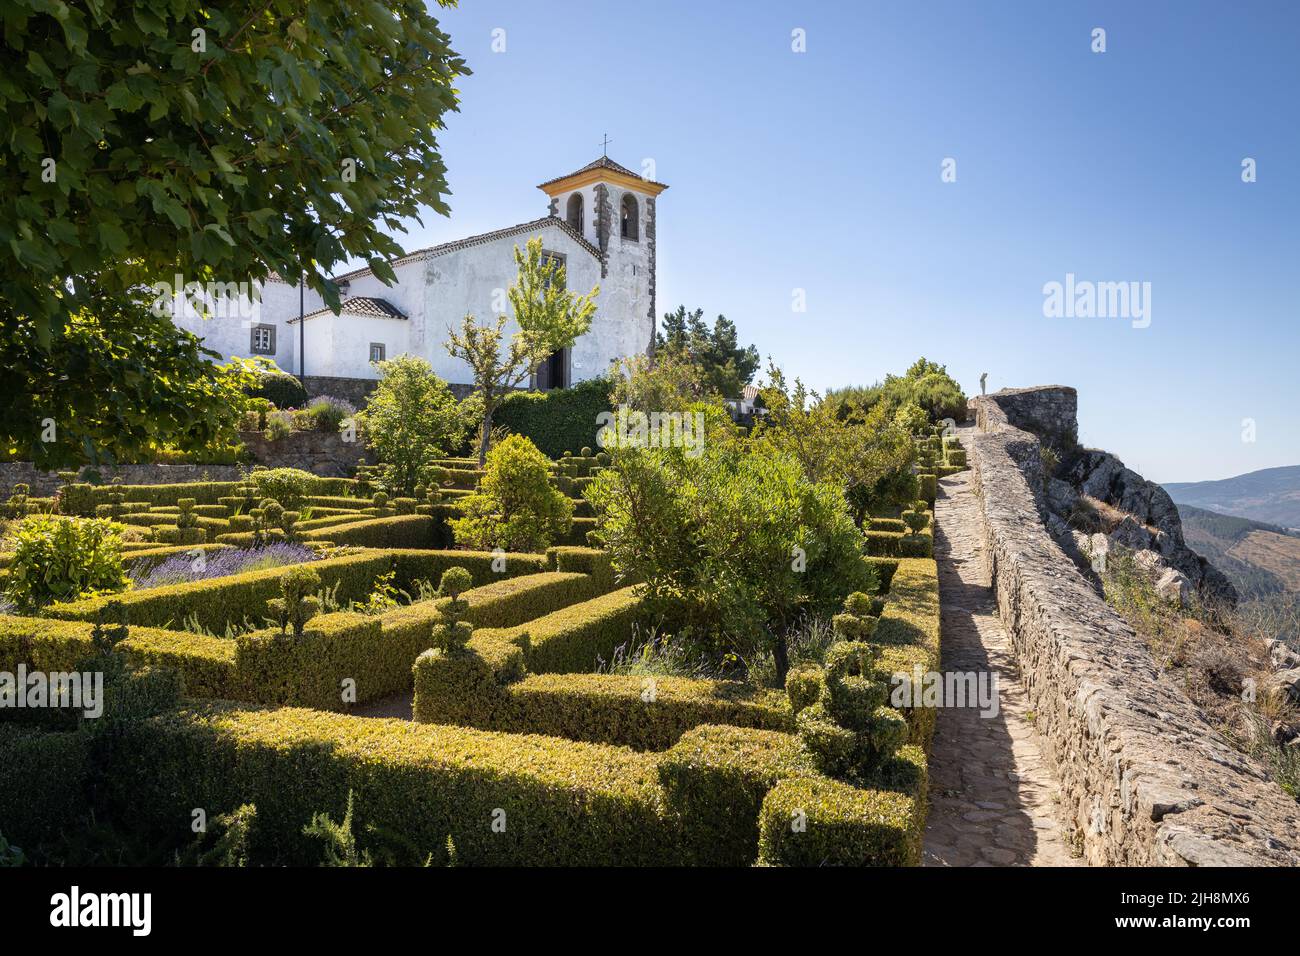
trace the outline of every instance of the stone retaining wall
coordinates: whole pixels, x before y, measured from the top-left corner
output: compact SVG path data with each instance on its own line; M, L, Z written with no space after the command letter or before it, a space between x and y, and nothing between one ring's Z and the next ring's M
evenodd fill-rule
M1073 826L1085 859L1092 865L1300 865L1300 807L1218 734L1176 685L1162 676L1143 640L1095 593L1046 531L1039 512L1043 479L1039 438L1010 422L998 394L977 398L978 427L970 441L969 459L980 498L986 554L1001 615L1016 651L1030 703L1062 789L1063 815ZM1016 416L1027 408L1060 410L1073 401L1073 389L1016 390L1008 404ZM1056 420L1054 438L1070 431Z
M322 477L352 477L359 457L373 464L377 459L361 442L344 442L341 435L312 431L292 433L275 441L268 441L261 432L241 432L239 436L253 457L253 463L271 467L291 467L305 470ZM119 475L126 485L150 485L197 481L234 481L240 479L240 467L235 465L151 464L127 464L117 468L101 467L100 472L105 484ZM27 483L34 497L49 497L62 485L55 473L40 471L28 462L0 462L0 500L7 497L14 483Z
M147 464L131 464L116 468L102 467L100 472L105 484L119 475L127 485L146 485L201 481L231 481L239 479L239 468L233 465ZM30 462L5 462L0 464L0 494L6 497L15 483L29 484L33 497L50 497L62 484L55 473L40 471Z

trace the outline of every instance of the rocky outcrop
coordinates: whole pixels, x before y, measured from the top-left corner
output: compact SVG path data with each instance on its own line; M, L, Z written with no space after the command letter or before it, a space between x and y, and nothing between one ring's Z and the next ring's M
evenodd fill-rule
M1174 569L1205 599L1218 604L1235 605L1237 598L1235 588L1217 568L1186 545L1177 508L1165 489L1125 466L1119 458L1107 452L1089 449L1077 449L1062 461L1053 477L1079 494L1102 502L1126 515L1107 535L1111 543L1136 551L1150 551L1162 559L1152 583L1168 578L1165 571Z
M1216 605L1235 606L1238 594L1224 574L1186 545L1178 509L1164 488L1142 477L1109 452L1083 448L1077 444L1077 391L1064 385L1004 390L975 400L977 421L983 431L999 425L1023 431L1037 439L1032 454L1022 442L1010 450L1028 477L1045 524L1055 540L1086 574L1100 555L1118 546L1142 556L1138 564L1161 594L1186 605L1194 594ZM1107 516L1091 515L1092 501L1108 507ZM1098 519L1105 528L1096 529L1087 526Z
M1044 474L1040 441L1035 435L1013 426L993 395L978 399L980 429L969 438L969 460L979 493L986 554L999 610L1015 652L1037 727L1062 790L1062 809L1088 862L1097 865L1300 865L1300 807L1260 768L1225 741L1152 658L1143 639L1104 602L1048 531L1048 516L1063 521L1046 503L1054 496ZM1151 494L1144 512L1137 484L1125 479L1135 524L1142 528L1161 505ZM1107 484L1113 497L1123 468L1103 463L1114 479Z

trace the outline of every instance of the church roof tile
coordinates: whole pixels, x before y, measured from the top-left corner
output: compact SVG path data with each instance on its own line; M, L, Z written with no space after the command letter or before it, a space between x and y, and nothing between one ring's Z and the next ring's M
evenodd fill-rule
M380 298L359 296L346 299L341 302L340 314L349 314L373 317L406 320L408 316L387 300ZM306 314L306 319L322 316L333 315L332 310L325 308ZM289 320L291 324L298 322L297 318Z

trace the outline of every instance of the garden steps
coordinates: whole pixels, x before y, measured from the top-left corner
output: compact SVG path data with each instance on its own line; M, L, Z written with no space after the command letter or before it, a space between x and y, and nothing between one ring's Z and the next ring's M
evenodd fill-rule
M969 470L941 479L934 511L937 528L934 543L940 585L942 634L941 651L944 671L996 673L1000 707L997 717L981 717L979 707L941 707L938 711L930 767L930 808L922 851L925 866L1015 865L1028 866L1081 866L1070 845L1059 812L1060 789L1029 711L1011 643L1001 621L986 565L978 504Z

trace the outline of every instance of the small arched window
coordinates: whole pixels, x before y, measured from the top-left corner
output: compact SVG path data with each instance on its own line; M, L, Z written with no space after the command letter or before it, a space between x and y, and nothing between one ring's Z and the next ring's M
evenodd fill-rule
M634 241L639 241L639 207L635 196L629 192L624 192L621 202L621 238Z
M582 193L574 192L567 201L566 218L567 222L578 234L583 234L583 216L584 206Z

